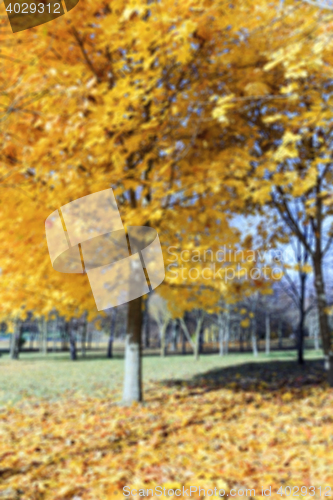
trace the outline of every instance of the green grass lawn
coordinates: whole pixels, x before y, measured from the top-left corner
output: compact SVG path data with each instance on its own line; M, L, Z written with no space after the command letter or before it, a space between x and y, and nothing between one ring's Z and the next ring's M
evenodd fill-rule
M51 353L45 356L39 354L23 353L17 361L12 360L5 354L0 359L0 370L2 374L0 388L0 404L15 403L22 399L46 398L52 400L64 395L104 396L111 391L115 397L121 397L123 378L123 359L115 358L110 360L92 353L88 353L85 359L80 358L74 362L70 361L68 353ZM223 383L224 379L229 381L237 380L242 376L252 379L259 378L269 378L271 373L286 376L291 372L301 375L307 372L310 366L315 366L316 370L321 370L321 364L322 353L311 350L306 352L307 365L303 368L297 366L295 351L274 351L268 356L261 352L256 359L250 354L232 354L222 357L215 355L202 355L199 361L195 361L192 355L180 356L168 355L165 359L158 356L148 356L143 358L143 377L145 390L149 390L151 383L157 382L169 384L177 383L196 384L201 381Z

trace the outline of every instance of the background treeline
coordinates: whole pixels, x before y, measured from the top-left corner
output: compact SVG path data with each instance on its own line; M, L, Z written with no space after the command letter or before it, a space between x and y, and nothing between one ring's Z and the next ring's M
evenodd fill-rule
M315 301L310 299L305 302L305 317L300 329L300 310L290 296L288 288L283 288L281 283L275 285L272 295L255 294L245 300L231 304L220 304L220 312L212 314L200 309L189 311L179 318L172 317L165 301L156 293L146 297L143 302L142 349L143 355L158 354L162 356L170 354L193 354L197 358L202 354L217 353L225 356L230 352L252 352L255 357L261 350L267 354L271 351L285 349L299 349L301 343L302 355L304 348L317 350L322 347L319 332L318 313ZM1 323L1 352L10 352L12 359L18 359L20 351L39 351L45 354L49 352L69 352L72 360L90 353L104 351L107 357L123 356L126 338L128 305L124 304L108 311L100 317L89 322L86 315L67 320L56 311L41 319L35 319L33 312L29 312L26 320L15 322L15 334L8 333L8 325L5 321ZM330 321L333 324L333 316L329 315Z

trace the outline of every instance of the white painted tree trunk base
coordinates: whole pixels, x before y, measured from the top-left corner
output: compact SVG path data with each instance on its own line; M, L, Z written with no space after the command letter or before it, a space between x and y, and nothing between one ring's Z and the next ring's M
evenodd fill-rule
M331 352L327 355L325 355L324 367L327 372L327 379L330 387L333 387L333 353Z
M131 337L128 335L126 340L125 357L125 373L123 395L123 404L130 404L134 402L142 401L141 384L141 370L140 349L138 344L130 343L129 338Z

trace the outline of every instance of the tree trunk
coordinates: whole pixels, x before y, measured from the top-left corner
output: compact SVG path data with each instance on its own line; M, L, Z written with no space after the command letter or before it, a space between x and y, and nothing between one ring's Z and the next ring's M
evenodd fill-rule
M299 310L300 316L298 328L297 344L298 358L298 363L303 366L304 362L304 331L305 309L305 289L307 274L301 271L300 276L300 295Z
M43 338L43 333L42 318L39 322L38 320L38 325L37 342L37 348L40 353L42 352Z
M255 315L252 319L251 330L251 339L253 354L254 357L257 357L258 355L257 341L256 328L256 320Z
M111 359L113 356L113 346L115 330L116 325L117 311L116 307L114 307L111 312L110 332L108 343L107 358Z
M300 310L300 319L298 329L298 340L297 344L298 358L298 363L301 365L305 364L304 363L304 352L303 354L304 348L304 312Z
M168 324L169 323L165 322L161 325L160 326L160 355L161 357L165 357L166 355L166 333Z
M199 360L199 332L196 331L195 334L194 351L194 356L195 360Z
M125 355L125 373L123 393L123 402L126 404L142 401L142 371L141 348L142 314L142 297L138 297L128 303L128 325L126 338Z
M317 321L315 325L314 326L314 346L315 350L319 350L320 349L319 342L319 337L318 332L319 334L319 328L318 321ZM317 320L319 319L316 317Z
M186 338L184 330L182 330L182 336L181 334L182 340L182 355L185 355L186 353Z
M224 355L224 323L222 313L220 312L218 316L218 322L219 340L219 355L222 356Z
M328 383L330 387L333 387L333 354L329 354L328 359L327 367L328 375Z
M57 313L55 325L55 330L53 333L53 350L56 351L58 350L58 345L60 334L60 325L59 316Z
M55 332L53 328L53 339L52 350L54 353L57 349L57 345L56 330Z
M269 355L270 353L270 320L269 313L266 313L265 318L265 349L266 355Z
M72 361L78 360L77 359L76 340L76 338L75 331L71 328L70 331L70 356Z
M204 340L204 332L203 327L202 325L199 334L199 354L203 354Z
M196 360L199 360L200 352L200 339L202 327L204 319L204 316L202 312L199 313L199 318L198 318L195 332L194 349L194 356Z
M178 320L176 319L172 321L172 338L171 336L172 343L172 347L171 345L172 352L176 352L177 351L177 347L178 329Z
M144 328L144 344L145 348L149 348L150 346L150 327L148 303L148 297L144 302L143 322Z
M323 280L322 273L321 264L315 260L314 264L315 278L315 285L317 298L318 308L319 322L319 326L323 344L323 347L325 355L328 355L330 351L330 334L327 314L326 314L325 310L327 306L326 297Z
M76 341L76 334L73 328L72 322L66 322L66 329L68 334L70 349L70 356L72 361L73 361L77 360Z
M81 347L82 357L85 357L86 355L86 349L87 331L87 319L86 314L83 321L81 336Z
M10 354L11 359L15 360L19 359L20 348L21 330L21 325L19 321L15 321L14 331L12 335L11 349Z
M193 350L195 358L196 356L196 346L197 342L196 341L196 336L194 342L193 341L191 337L190 333L185 322L184 318L182 318L181 317L180 322L183 332L184 336L183 341L183 349L187 348L186 347L186 343L185 345L186 340L189 342ZM185 354L184 350L183 353ZM195 334L197 333L196 331Z
M226 318L225 329L226 327L225 334L225 353L227 356L229 348L230 329L230 312L229 307L226 314Z
M239 323L238 326L238 334L240 346L240 352L243 352L244 348L243 343L243 329Z
M322 272L321 257L317 253L313 258L313 263L315 278L315 285L316 291L319 322L319 327L325 358L325 368L328 372L328 381L330 386L333 387L333 357L331 353L331 345L330 332L326 310L327 304Z
M47 322L44 317L42 320L42 351L43 355L46 355L47 353L47 337L48 333L47 328Z

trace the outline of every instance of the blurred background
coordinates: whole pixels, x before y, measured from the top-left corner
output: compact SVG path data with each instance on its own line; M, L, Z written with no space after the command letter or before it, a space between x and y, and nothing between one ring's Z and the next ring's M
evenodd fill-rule
M43 15L34 28L24 29L24 3L7 2L0 5L0 363L0 496L7 499L102 499L149 488L153 491L139 496L160 496L154 487L164 487L163 496L187 496L181 488L193 486L192 496L199 499L215 488L224 496L315 496L332 496L332 415L333 357L332 351L333 293L332 283L333 231L332 93L333 13L330 3L297 1L153 0L82 0L70 11L46 23ZM124 228L143 225L157 230L163 254L166 278L155 290L125 304L98 312L87 274L60 273L52 267L45 234L50 214L72 201L112 187ZM9 23L20 10L14 30ZM45 1L37 3L37 11L47 8Z

